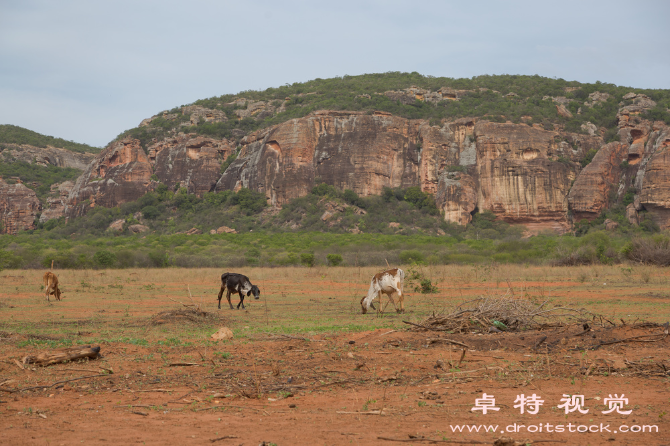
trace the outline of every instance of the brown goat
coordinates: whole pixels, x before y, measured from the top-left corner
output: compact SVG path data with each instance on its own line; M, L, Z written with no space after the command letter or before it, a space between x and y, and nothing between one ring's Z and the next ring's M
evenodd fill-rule
M61 299L61 292L58 286L59 283L56 275L50 271L44 272L43 280L45 288L45 296L50 303L49 295L54 295L59 302Z

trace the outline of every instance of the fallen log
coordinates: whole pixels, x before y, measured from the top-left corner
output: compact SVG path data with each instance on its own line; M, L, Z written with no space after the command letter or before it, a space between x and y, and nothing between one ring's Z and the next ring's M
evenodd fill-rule
M30 355L26 356L22 359L22 364L33 364L39 366L46 366L86 358L95 359L99 356L100 350L100 346L92 347L89 345L80 346L72 347L58 351L50 352L42 352L35 356Z

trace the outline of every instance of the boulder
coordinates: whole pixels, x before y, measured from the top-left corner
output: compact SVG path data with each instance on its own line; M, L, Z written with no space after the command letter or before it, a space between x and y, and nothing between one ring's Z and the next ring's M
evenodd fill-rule
M573 114L562 104L556 104L557 113L562 117L571 118L573 117Z
M138 224L133 224L135 225L130 225L128 228L129 231L133 233L142 233L148 231L150 228L144 225Z
M637 226L639 225L639 217L637 211L636 211L634 203L630 203L626 208L626 217L630 224Z
M216 231L217 234L226 233L231 233L235 234L238 233L236 229L230 228L226 226L220 226Z
M119 219L114 221L109 225L108 230L117 231L122 231L125 221L124 219Z
M211 335L211 338L215 340L223 340L232 339L234 336L232 330L226 327L222 327L215 333Z
M604 222L605 228L606 230L611 231L615 230L618 228L619 224L616 222L610 219L606 219Z

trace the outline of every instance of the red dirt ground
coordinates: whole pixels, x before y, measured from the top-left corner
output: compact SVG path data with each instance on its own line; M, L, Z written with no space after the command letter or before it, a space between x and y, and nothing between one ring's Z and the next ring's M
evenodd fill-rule
M259 335L255 340L237 339L220 343L214 350L188 346L142 346L120 343L101 344L103 359L22 370L14 361L36 351L35 347L14 347L19 335L0 333L0 443L9 445L38 444L152 444L279 445L309 445L450 444L492 444L500 436L573 445L638 444L656 445L670 444L670 384L669 337L663 337L665 327L629 328L599 328L579 337L580 326L538 332L453 335L439 333L384 330L303 338L281 335ZM588 414L570 413L556 407L564 394L584 395ZM545 401L538 414L522 414L514 406L517 395L536 395ZM631 415L603 414L609 394L625 395ZM485 415L471 410L483 393L494 396L500 410ZM498 425L497 433L453 433L455 425ZM500 433L512 424L543 425L543 432ZM585 433L567 432L569 425L608 426L611 432ZM621 426L657 426L658 432L620 433ZM447 338L470 346L459 365L462 349L457 345L427 339ZM641 343L631 337L658 334L661 340ZM546 424L567 426L564 433L547 432ZM594 348L602 342L629 340ZM101 374L101 367L113 370L113 374ZM543 335L547 340L534 348Z

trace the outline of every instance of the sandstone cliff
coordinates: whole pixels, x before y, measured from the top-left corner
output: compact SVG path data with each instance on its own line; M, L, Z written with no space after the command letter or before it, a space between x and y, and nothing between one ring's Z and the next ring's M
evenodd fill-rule
M179 136L162 141L149 148L149 156L155 168L154 172L160 181L172 189L177 185L188 188L188 192L200 196L204 193L212 191L221 175L221 163L236 150L234 143L226 140L217 140L200 136L186 135Z
M264 192L272 205L279 206L294 198L306 195L316 182L324 182L342 189L350 189L362 196L380 194L384 187L406 187L419 185L426 192L436 194L436 202L445 213L445 219L461 224L469 223L473 210L491 210L502 219L535 227L565 231L569 227L567 196L570 186L581 167L576 163L589 149L596 149L603 143L600 137L552 132L523 125L493 123L471 119L462 119L437 127L420 120L410 120L383 113L368 114L351 112L320 111L253 134L243 139L241 154L217 182L216 191L244 187ZM455 168L468 173L449 175L449 170Z
M384 114L367 115L362 113L321 111L300 119L295 119L251 135L242 140L242 149L237 159L225 172L216 185L216 191L245 187L265 193L271 205L279 206L294 198L306 195L317 182L324 182L343 189L351 189L361 195L380 194L384 187L406 187L417 184L420 154L416 144L420 122L413 121Z
M630 221L640 221L639 212L646 211L661 227L670 227L670 179L667 175L669 135L667 126L641 119L640 114L656 104L644 95L631 94L621 106L618 115L620 142L603 144L604 129L587 122L582 127L586 134L563 132L560 125L548 126L491 122L482 118L464 118L439 122L398 117L386 112L356 112L323 110L248 134L238 141L173 132L170 136L150 142L146 155L137 140L129 138L113 143L92 162L68 195L67 216L80 215L89 206L114 206L138 198L156 185L151 176L171 188L184 187L191 193L201 195L210 191L237 190L243 187L265 193L269 204L279 207L293 199L308 194L314 185L323 182L341 189L350 189L362 196L381 194L384 188L419 186L425 192L433 194L447 221L467 225L475 212L491 211L501 220L524 225L532 232L544 230L569 231L574 221L595 218L633 187L637 192L635 206L627 211ZM382 94L401 102L458 100L469 91L444 90L430 91L413 87L399 91L388 91ZM179 113L166 113L156 116L168 120L181 120L182 130L202 122L227 122L226 114L197 106L188 106ZM239 99L233 103L238 119L281 113L284 104ZM592 107L609 99L609 94L596 92L589 95L583 107ZM589 151L597 151L596 158L582 170L580 162ZM572 100L564 97L546 97L567 110ZM233 153L238 158L221 174L222 162Z
M641 207L649 211L653 220L663 229L670 228L670 127L657 123L650 135L645 151L649 154L648 160L644 158L640 170L644 173L636 178L637 189L640 191L639 200Z
M151 182L152 168L148 157L142 149L138 140L128 138L109 145L104 151L100 153L87 169L77 180L69 195L66 213L70 217L80 215L86 212L86 207L102 206L107 207L113 207L126 202L138 199L152 188Z
M599 216L602 211L609 207L611 191L616 190L620 181L621 173L621 164L628 158L628 145L618 142L604 145L594 157L591 163L587 165L576 180L568 196L568 200L575 221L592 220Z
M0 211L1 233L8 234L15 234L20 230L34 229L34 219L41 209L41 205L34 191L20 183L14 184L9 184L0 178Z
M50 147L43 148L22 144L4 144L4 150L0 151L0 161L7 162L11 160L17 160L44 166L50 165L67 168L73 168L81 170L86 169L89 163L95 158L95 154L74 152L66 149Z

